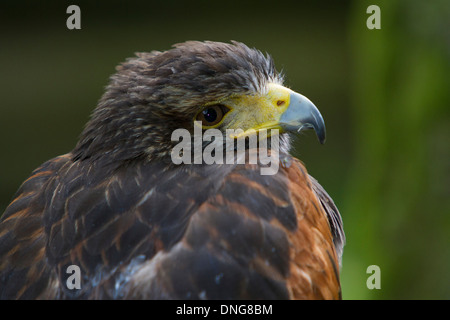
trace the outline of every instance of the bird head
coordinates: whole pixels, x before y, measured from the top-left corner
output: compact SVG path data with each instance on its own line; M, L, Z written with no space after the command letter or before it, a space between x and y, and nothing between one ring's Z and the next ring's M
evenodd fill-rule
M150 159L168 157L174 144L170 137L174 130L184 128L192 132L196 123L200 123L203 129L220 129L225 135L226 129L241 129L240 136L263 130L277 129L283 134L309 128L314 129L320 142L325 141L325 126L321 114L310 100L283 85L283 76L276 71L272 58L239 42L226 43L190 41L176 45L170 50L164 52L136 53L137 57L131 58L117 67L117 73L112 76L106 91L85 128L73 153L76 159L91 159L108 158L116 160L128 160L143 157Z

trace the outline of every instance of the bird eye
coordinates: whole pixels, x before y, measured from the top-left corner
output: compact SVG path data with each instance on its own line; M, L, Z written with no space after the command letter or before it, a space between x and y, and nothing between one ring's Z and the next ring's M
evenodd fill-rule
M197 115L196 120L202 122L202 126L213 126L219 123L220 123L224 116L229 110L229 109L222 105L213 105L205 108Z

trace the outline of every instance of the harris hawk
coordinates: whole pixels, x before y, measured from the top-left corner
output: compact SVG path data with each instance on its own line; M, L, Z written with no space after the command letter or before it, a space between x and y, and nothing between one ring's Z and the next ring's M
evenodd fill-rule
M322 144L325 138L325 126L319 111L307 98L283 86L283 77L275 68L271 57L238 42L226 43L188 41L163 52L140 53L118 66L73 151L44 163L23 183L0 219L0 299L341 299L339 272L343 246L345 241L341 217L333 201L317 181L308 174L303 164L289 154L290 136L305 128L313 128ZM203 130L214 128L226 135L226 129L255 130L256 134L263 129L279 128L279 168L275 174L261 175L261 163L174 164L170 154L177 142L172 139L172 132L181 128L193 133L196 121L200 121ZM79 269L80 287L70 287L68 283L73 265ZM245 155L256 151L246 143ZM266 151L271 152L274 144L268 142Z

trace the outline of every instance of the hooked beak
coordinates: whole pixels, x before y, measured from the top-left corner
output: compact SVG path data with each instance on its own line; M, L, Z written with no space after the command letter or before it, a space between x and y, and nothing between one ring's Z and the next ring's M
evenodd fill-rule
M251 95L246 95L238 97L234 104L241 113L241 117L233 124L237 128L245 128L245 131L237 134L233 134L232 137L237 138L266 130L273 129L277 129L283 132L299 132L305 129L314 129L320 143L325 143L325 125L321 114L312 102L304 96L278 84L270 83L267 91L263 96ZM231 126L230 129L235 129Z
M313 103L306 97L298 93L291 91L289 100L290 102L288 107L281 116L279 120L279 125L283 130L291 132L299 132L304 129L314 129L318 139L321 144L325 143L326 135L326 131L324 121L319 111Z

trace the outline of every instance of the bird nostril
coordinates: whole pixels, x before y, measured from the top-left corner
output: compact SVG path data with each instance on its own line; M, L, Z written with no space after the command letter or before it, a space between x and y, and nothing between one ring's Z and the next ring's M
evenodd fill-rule
M277 102L277 106L281 106L285 104L285 101L283 100L278 100Z

